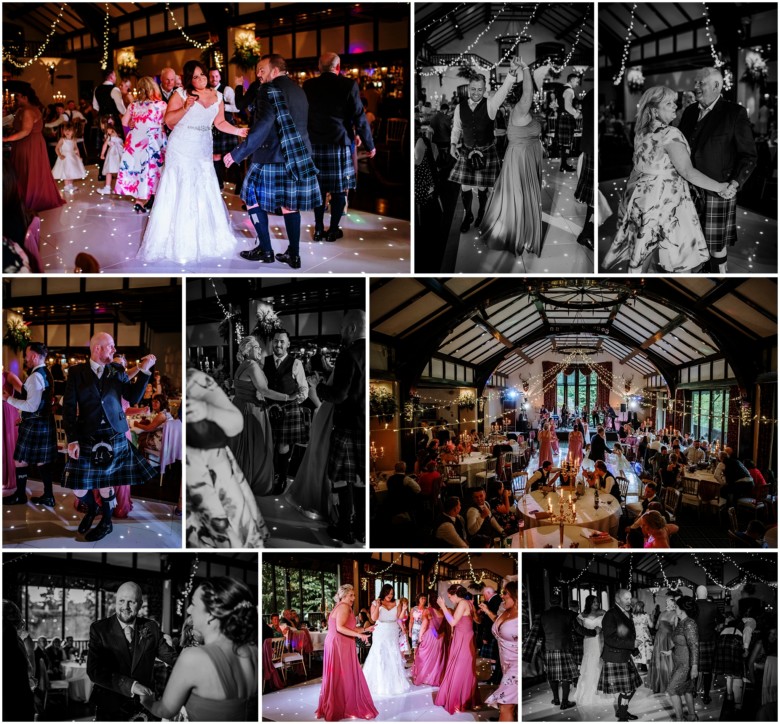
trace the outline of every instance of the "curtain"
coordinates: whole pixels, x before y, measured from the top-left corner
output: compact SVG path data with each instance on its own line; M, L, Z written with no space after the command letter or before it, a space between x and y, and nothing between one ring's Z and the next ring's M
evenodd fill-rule
M558 366L555 362L547 361L542 361L543 371L543 386L546 388L544 392L544 406L551 412L556 408L556 401L557 385L556 381L557 375L553 376L553 370Z

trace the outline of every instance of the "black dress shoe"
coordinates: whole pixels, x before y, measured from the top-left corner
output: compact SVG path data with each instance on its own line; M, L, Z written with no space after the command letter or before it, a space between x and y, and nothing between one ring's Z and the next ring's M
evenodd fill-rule
M551 703L552 704L556 706L560 706L561 703L559 699L556 698L552 700Z
M460 233L465 233L470 229L471 223L475 220L473 215L470 211L465 217L463 222L460 228Z
M100 540L112 532L113 526L110 518L103 517L98 525L94 529L85 534L85 540L91 542L98 541Z
M259 246L257 246L249 251L240 251L240 256L246 260L257 261L264 263L272 263L276 260L273 251L265 251Z
M55 507L55 497L43 495L41 496L31 497L31 503L43 505L50 507Z
M639 718L638 716L626 711L625 715L627 719L627 720L631 721L636 720Z
M297 269L301 268L301 261L300 256L293 256L288 253L284 253L282 254L276 254L276 260L286 264L292 268Z
M576 706L575 702L564 700L560 705L560 710L565 710L573 707Z
M97 509L93 510L95 511L90 512L88 511L78 526L78 530L79 534L84 535L89 531L95 518L97 514Z
M312 239L314 241L322 241L326 239L327 234L324 229L315 229Z
M483 220L484 216L484 209L480 209L474 223L474 227L477 229L479 228Z
M28 501L26 494L22 493L14 493L13 495L3 498L3 505L26 505Z
M560 171L565 172L575 172L575 168L574 168L568 164L563 164L559 169Z
M341 228L337 227L335 230L329 229L326 236L325 235L325 240L329 242L334 242L339 239L344 237L344 233Z

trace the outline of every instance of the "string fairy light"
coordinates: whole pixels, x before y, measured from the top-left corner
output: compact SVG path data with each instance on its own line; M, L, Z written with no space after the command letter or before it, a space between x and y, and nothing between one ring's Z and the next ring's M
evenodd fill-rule
M590 558L578 575L571 579L565 580L559 577L557 582L567 585L578 582L589 569L596 557L595 554L590 554Z
M50 29L39 49L31 59L21 64L7 52L3 47L2 54L3 61L9 62L17 68L24 69L31 66L41 57L56 31L56 29L64 15L64 10L68 3L62 3L59 8L57 15L52 22Z
M633 28L635 19L635 11L637 7L637 3L633 3L630 15L630 22L627 31L626 39L624 45L621 62L621 67L619 73L613 78L613 84L616 86L620 84L625 73L627 63L630 50L631 36L633 32Z
M194 579L199 567L199 555L197 554L192 562L189 577L182 594L177 601L177 614L182 617L184 610L184 605L186 601L191 595L194 584Z
M714 46L709 23L709 13L706 2L702 2L702 13L705 20L705 31L711 54L713 58L714 67L719 68L725 64L719 57Z
M441 23L450 16L454 13L461 9L469 4L465 2L458 6L448 12L443 16L437 19L432 21L426 25L421 28L418 28L415 32L416 35L424 32L432 27Z
M539 3L536 3L528 19L523 27L518 34L516 39L512 46L507 50L499 61L491 66L491 70L496 68L501 64L506 62L516 47L522 40L527 30L534 18L539 7Z
M481 584L488 572L484 570L481 571L481 575L477 578L473 568L470 553L466 552L467 557L470 575L472 581L477 584Z
M402 553L399 553L397 557L391 562L389 566L381 571L376 572L372 572L369 574L375 577L381 576L390 571L401 559L403 555Z
M180 32L183 37L194 46L204 51L216 43L210 41L206 43L201 43L188 36L182 27L177 22L173 12L170 7L170 3L166 3L165 5L172 20L174 25Z
M100 62L100 66L103 71L107 70L108 64L109 45L110 33L110 16L107 2L105 5L104 27L103 32L103 54Z

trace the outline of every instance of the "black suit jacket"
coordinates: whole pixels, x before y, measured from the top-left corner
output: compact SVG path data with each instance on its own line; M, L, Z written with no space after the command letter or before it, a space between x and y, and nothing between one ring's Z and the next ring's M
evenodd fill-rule
M70 368L63 399L63 420L68 442L83 441L84 436L89 436L95 432L104 417L118 434L128 431L128 426L121 402L123 397L132 406L139 403L151 375L141 371L131 382L121 365L107 364L99 381L88 362Z
M134 627L134 643L132 655L117 615L97 621L91 625L87 661L87 673L94 686L89 703L111 711L121 711L133 707L131 689L135 681L152 689L154 685L153 670L155 659L159 658L165 663L172 666L176 657L175 650L167 644L157 623L149 619L137 617Z
M690 144L692 164L695 168L718 182L736 180L741 188L756 166L757 154L753 135L745 108L739 105L720 98L710 112L698 123L698 117L700 109L698 104L691 104L683 113L679 128Z
M276 112L268 96L268 89L262 84L258 89L255 104L254 123L248 136L244 142L230 153L235 162L240 162L251 156L252 163L264 164L284 162L276 120ZM305 92L287 76L283 74L272 81L273 85L282 91L295 127L310 154L311 144L307 130L308 118L308 103Z
M309 102L308 131L312 143L351 146L357 132L367 150L371 151L374 147L373 137L361 101L356 81L331 72L323 72L320 76L307 80L302 86Z
M602 660L617 663L625 663L629 661L633 650L636 648L636 631L631 617L627 615L616 605L604 614L602 622L602 631L604 643L602 654Z
M488 640L492 637L492 627L494 622L484 613L479 626L479 634L481 639ZM501 596L496 592L486 604L491 612L492 613L497 616L501 603Z
M595 630L583 627L579 622L576 614L559 606L553 606L542 613L540 619L540 625L543 634L545 651L570 651L572 647L572 632L584 637L591 637L596 636Z
M591 447L589 455L589 459L596 461L598 460L605 461L605 453L608 453L612 451L607 447L606 441L599 435L597 434L592 437L590 441Z
M360 431L361 436L365 427L365 339L358 339L340 352L335 364L332 384L322 382L317 387L317 394L323 402L332 402L335 406L333 422L335 428Z

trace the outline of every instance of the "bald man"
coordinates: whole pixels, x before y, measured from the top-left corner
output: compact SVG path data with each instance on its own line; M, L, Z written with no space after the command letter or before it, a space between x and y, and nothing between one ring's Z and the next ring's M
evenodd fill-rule
M356 141L368 151L369 157L373 157L376 152L370 126L366 117L356 81L341 75L341 59L336 53L326 52L319 58L320 76L307 80L303 85L309 104L308 119L308 131L312 146L312 158L319 171L318 180L322 194L323 204L315 208L315 224L313 240L332 242L343 236L343 231L338 227L346 206L348 190L356 188L356 175L352 155L352 146ZM324 227L325 202L326 194L330 194L331 217L328 231Z
M72 489L76 495L86 503L87 511L78 528L78 532L89 542L99 541L112 531L111 515L115 498L114 486L143 484L156 476L157 472L127 439L128 425L122 405L123 398L133 407L140 401L150 377L150 370L157 360L154 355L145 356L139 364L140 372L130 381L122 365L112 362L116 349L112 337L105 333L98 333L90 340L90 359L88 363L71 366L63 400L63 421L68 443L68 456L63 476L63 486ZM93 490L99 490L102 500L102 516L99 525L90 530L98 509Z
M168 644L156 621L138 616L142 603L142 590L135 582L124 582L117 591L115 602L115 615L97 621L91 624L87 662L87 673L94 686L90 700L96 707L95 721L130 721L136 715L145 711L137 697L154 694L154 661L158 658L171 667L175 661L175 650Z
M757 154L753 135L745 108L722 97L723 77L718 69L704 68L695 73L694 94L697 102L687 107L681 117L679 128L690 145L692 166L717 182L729 182L730 189L723 197L713 192L698 189L704 200L703 209L699 206L700 220L710 255L708 272L719 274L727 272L727 248L737 243L736 212L736 193L741 189L756 166Z
M342 347L335 364L331 381L318 384L316 390L321 401L334 403L333 427L331 434L328 466L329 478L339 497L339 519L336 525L329 527L328 532L334 538L348 544L354 544L357 537L364 538L365 512L361 507L364 495L354 495L354 487L365 487L365 351L366 323L364 310L351 310L345 314L341 327ZM323 366L329 371L331 366L323 359Z

